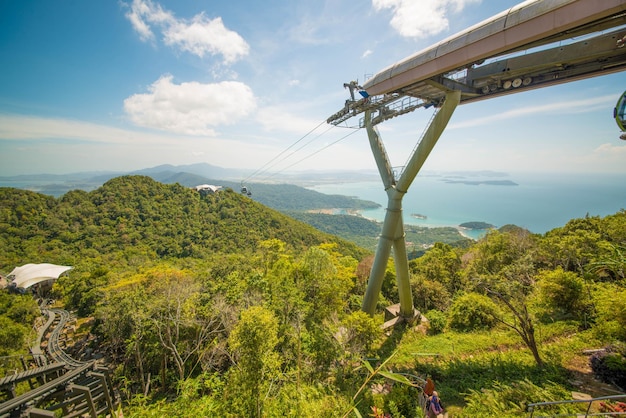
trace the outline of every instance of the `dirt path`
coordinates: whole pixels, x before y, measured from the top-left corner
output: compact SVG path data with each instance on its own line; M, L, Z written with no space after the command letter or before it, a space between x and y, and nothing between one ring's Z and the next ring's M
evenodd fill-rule
M588 394L593 398L614 395L623 394L624 392L615 386L604 383L595 378L590 365L590 356L586 355L580 355L571 359L566 366L572 373L573 377L570 383L577 388L577 391Z

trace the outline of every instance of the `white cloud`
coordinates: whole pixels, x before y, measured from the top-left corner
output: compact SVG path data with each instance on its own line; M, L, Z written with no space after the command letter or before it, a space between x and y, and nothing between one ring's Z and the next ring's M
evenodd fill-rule
M175 142L175 138L163 135L133 131L93 123L64 119L5 114L0 114L0 140L33 140L60 139L83 142L110 144L125 144L133 142L148 142L152 144L162 144Z
M602 157L619 158L622 162L624 157L626 157L626 145L621 145L617 146L613 144L609 143L599 145L594 151L594 155L595 154Z
M172 76L168 75L160 78L149 87L149 93L132 95L124 101L124 109L134 123L140 126L187 135L216 135L211 126L231 124L252 112L256 107L256 100L250 87L240 82L234 81L227 81L210 84L204 84L197 82L191 82L176 84L172 83Z
M412 0L372 0L373 7L377 11L384 9L392 9L393 15L390 24L401 36L413 38L423 38L446 31L449 27L448 12L451 11L457 13L463 10L467 4L480 2L480 0L422 0L418 1Z
M154 39L154 34L149 24L161 24L174 22L175 20L172 14L163 10L160 5L156 4L156 5L150 0L133 0L133 2L128 9L130 9L126 16L130 21L132 26L139 33L141 41L145 41Z
M220 17L211 20L201 14L196 16L189 22L177 21L164 30L164 42L169 45L179 46L183 51L187 51L202 58L205 53L214 54L221 54L224 58L226 63L231 63L244 56L249 53L249 46L241 36L235 32L230 30L225 27Z
M162 32L164 43L170 46L177 47L181 50L202 57L206 54L216 55L221 54L227 64L234 62L249 53L249 45L239 34L226 28L221 18L209 19L202 13L196 15L190 20L176 18L173 13L165 10L158 4L154 3L150 0L133 0L129 11L126 15L134 29L138 32L141 40L145 41L154 39L153 26Z
M317 126L320 122L315 120L295 115L288 110L288 107L267 107L260 110L257 115L257 120L267 131L292 133L298 135L303 135Z
M372 54L373 52L372 50L368 49L362 54L361 58L365 58Z
M135 2L131 7L129 12L125 15L130 21L132 26L139 35L141 40L145 41L154 39L154 35L148 24L144 21L143 16L145 13L146 6L144 4L140 4L140 2Z

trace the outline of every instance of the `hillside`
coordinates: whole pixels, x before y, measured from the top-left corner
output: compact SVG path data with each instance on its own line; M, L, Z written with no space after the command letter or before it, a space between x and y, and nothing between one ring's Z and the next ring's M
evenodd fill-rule
M329 233L355 243L361 247L375 250L382 227L382 223L370 220L359 216L338 214L334 215L319 213L312 213L300 211L285 211L289 216L313 226L321 231ZM460 246L468 245L471 240L462 237L456 228L448 227L438 227L434 228L422 227L408 224L404 227L410 258L423 254L424 250L437 242Z
M5 250L0 256L0 265L5 269L21 263L41 261L42 251L53 251L64 263L75 264L78 252L89 250L105 254L132 247L134 251L154 254L159 257L183 258L188 257L200 258L213 256L217 253L248 252L255 250L261 240L280 239L293 249L300 249L325 242L336 242L344 253L359 256L366 252L354 245L330 235L322 233L281 213L266 207L236 192L225 190L213 196L202 197L195 191L177 184L166 185L143 176L123 176L111 180L92 192L72 191L57 199L32 192L9 188L0 188L0 242Z
M230 189L205 197L182 185L166 185L144 176L126 176L113 179L94 191L72 191L59 199L23 190L0 188L0 272L28 262L51 262L75 267L56 282L49 296L78 316L74 344L106 358L123 399L124 416L295 416L309 417L366 416L376 409L398 417L421 416L418 388L401 383L432 377L451 417L526 417L528 403L568 399L574 390L597 396L624 392L626 355L626 212L574 220L541 236L511 225L490 232L480 241L456 247L439 242L409 263L412 303L427 320L382 331L386 308L398 301L394 263L388 265L374 317L359 311L372 261L367 250L312 228ZM25 347L36 309L26 298L17 299L0 289L0 341L5 341L2 354L14 359L27 354ZM542 412L580 412L575 404ZM595 404L591 410L606 412L605 406Z
M379 223L367 219L342 216L338 217L310 212L325 209L345 209L354 211L381 207L378 203L341 195L328 195L293 184L280 183L253 183L245 185L252 191L251 199L269 207L285 213L322 231L337 236L373 251L381 228ZM231 180L241 176L240 171L217 167L207 164L195 164L183 166L162 165L137 171L129 175L144 175L160 183L169 184L179 184L190 188L202 184L211 184L237 192L241 187L241 182ZM6 177L0 178L0 184L6 184L13 188L19 188L57 197L77 191L93 191L121 173L86 173L61 175L37 175ZM421 246L429 246L438 241L452 244L465 241L459 232L450 228L415 228L407 227L407 233L411 235L411 241ZM316 182L362 180L369 177L369 173L355 172L340 172L336 173L303 173L297 176L285 176L286 181L300 182L316 184Z

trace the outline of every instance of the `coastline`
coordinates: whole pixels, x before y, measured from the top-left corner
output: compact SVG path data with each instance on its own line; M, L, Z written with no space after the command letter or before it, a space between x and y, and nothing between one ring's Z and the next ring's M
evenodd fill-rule
M421 222L407 222L406 219L403 219L405 225L409 225L414 226L432 229L441 228L453 228L457 230L462 237L476 241L486 234L489 229L466 228L459 225L449 224L426 224L422 223L427 219L417 218L411 216L410 219L416 221L423 221ZM306 211L306 213L332 215L342 215L357 216L378 224L382 226L383 220L363 214L364 210L360 209L332 208L324 208L322 209L313 209Z

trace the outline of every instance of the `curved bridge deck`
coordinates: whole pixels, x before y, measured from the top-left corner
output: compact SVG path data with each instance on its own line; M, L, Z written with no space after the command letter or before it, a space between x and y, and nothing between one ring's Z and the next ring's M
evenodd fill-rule
M50 417L59 416L59 410L64 417L98 416L113 413L116 399L107 371L95 361L81 361L73 358L62 349L60 341L63 331L70 318L69 312L59 309L42 309L42 313L48 315L48 319L38 332L37 345L31 349L35 367L0 379L0 418L11 417ZM31 390L16 396L17 386L27 381ZM47 342L46 350L40 349L45 338Z

